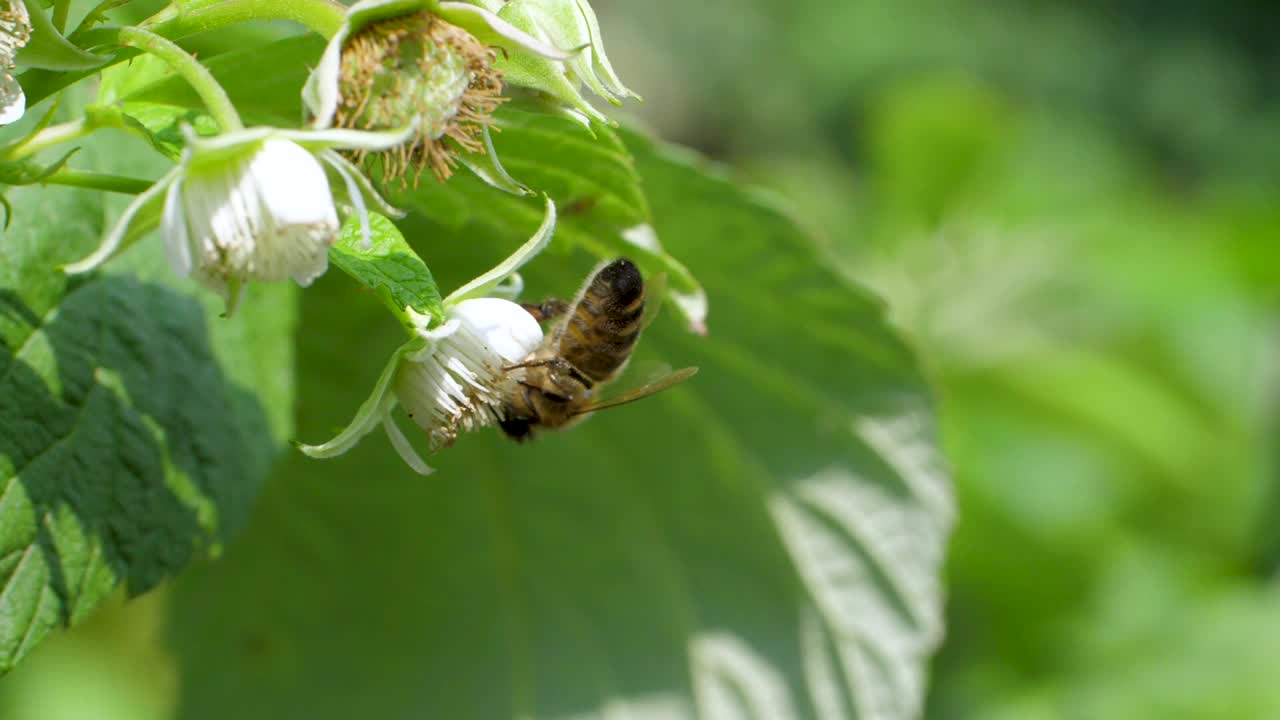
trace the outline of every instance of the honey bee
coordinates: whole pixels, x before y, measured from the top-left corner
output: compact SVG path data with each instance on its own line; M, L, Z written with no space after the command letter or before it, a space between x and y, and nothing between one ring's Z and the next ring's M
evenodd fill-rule
M540 346L522 362L504 370L525 371L501 409L499 424L502 431L517 442L531 439L534 428L559 429L571 425L589 413L638 400L683 382L696 373L698 368L685 368L605 401L597 401L595 391L615 377L628 361L648 317L646 313L645 284L637 267L625 257L603 264L591 275L573 303L550 299L540 304L523 306L538 320L559 320Z

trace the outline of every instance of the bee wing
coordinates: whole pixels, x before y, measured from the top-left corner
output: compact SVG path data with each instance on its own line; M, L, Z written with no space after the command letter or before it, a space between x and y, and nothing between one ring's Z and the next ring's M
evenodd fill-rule
M670 388L689 379L698 372L698 367L687 367L670 373L644 385L634 388L575 413L573 415L582 415L626 404L649 396Z

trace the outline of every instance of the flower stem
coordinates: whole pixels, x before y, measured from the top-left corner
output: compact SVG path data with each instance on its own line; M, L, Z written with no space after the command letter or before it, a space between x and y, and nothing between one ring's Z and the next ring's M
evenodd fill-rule
M65 31L68 14L69 14L70 0L56 0L53 10L52 23L59 33L63 33Z
M182 3L170 5L145 22L146 29L159 36L172 40L246 21L283 19L297 22L328 40L335 34L345 18L345 8L332 0L191 0ZM100 68L70 72L30 70L24 75L23 87L26 91L28 106L32 106L69 85L134 56L131 51L123 51ZM112 6L112 0L105 0L91 12L72 37L77 46L87 49L100 45L116 44L114 28L93 27L93 21Z
M44 128L17 144L7 149L3 154L2 159L6 161L16 161L24 159L42 151L60 144L74 141L86 136L93 132L95 128L91 127L84 117L80 119Z
M186 2L172 4L143 23L149 30L166 37L184 37L197 33L251 20L282 19L296 22L327 39L333 36L344 21L346 9L333 0L190 0Z
M149 31L133 27L114 28L121 42L153 54L168 64L188 82L200 97L223 132L242 130L244 126L233 104L225 91L205 66L176 44Z
M119 193L136 195L146 190L152 186L153 182L145 180L123 176L71 170L65 168L39 181L43 184L51 184L87 188Z

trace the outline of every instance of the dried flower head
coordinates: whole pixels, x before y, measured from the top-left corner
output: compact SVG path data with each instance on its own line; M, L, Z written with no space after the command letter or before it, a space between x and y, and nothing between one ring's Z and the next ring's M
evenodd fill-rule
M498 164L489 136L492 112L502 103L503 72L495 67L499 52L506 56L533 56L561 63L574 55L530 36L489 10L457 0L361 0L348 9L347 15L303 89L303 100L316 128L340 127L373 130L403 126L416 117L415 135L406 145L374 155L382 164L385 178L416 179L428 167L439 180L445 180L459 163L493 186L521 195L528 192ZM357 162L365 157L355 153Z
M502 98L501 72L493 68L495 52L461 29L423 10L413 14L390 18L367 25L351 36L342 51L339 79L339 103L333 119L334 126L367 129L402 127L418 117L418 131L408 143L381 154L388 177L417 176L428 167L441 182L451 176L458 152L484 153L483 133Z

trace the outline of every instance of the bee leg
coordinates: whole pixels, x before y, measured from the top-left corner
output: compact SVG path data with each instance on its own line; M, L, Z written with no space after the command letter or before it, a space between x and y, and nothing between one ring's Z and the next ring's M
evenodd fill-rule
M504 371L508 372L519 369L546 367L550 368L549 376L554 384L563 389L565 385L560 376L565 375L589 390L594 387L594 382L570 363L562 358L554 357L542 360L530 361L503 367Z
M538 304L521 303L521 307L523 308L539 322L542 322L562 316L568 311L570 307L569 303L559 299L553 298L549 298Z
M548 391L544 388L534 384L523 381L518 383L527 390L532 390L537 392L549 400L560 403L567 402L568 398L564 396ZM531 404L531 401L526 400Z
M548 376L553 384L565 392L567 396L575 394L581 388L590 391L595 383L570 363L562 358L556 357L545 361L550 368Z

